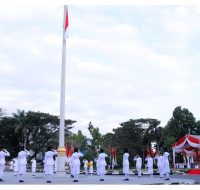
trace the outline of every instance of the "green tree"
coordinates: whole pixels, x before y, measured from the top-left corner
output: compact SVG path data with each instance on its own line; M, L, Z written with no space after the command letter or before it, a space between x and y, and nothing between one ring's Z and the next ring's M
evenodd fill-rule
M196 122L195 118L191 112L188 109L184 108L182 110L181 106L179 106L174 109L173 114L171 118L168 122L166 126L164 128L164 140L165 146L169 149L171 149L171 145L178 140L187 134L196 134L197 125Z
M24 143L26 148L33 151L32 157L36 156L39 153L46 151L46 146L51 145L55 147L53 148L57 148L58 144L59 120L58 116L51 115L46 113L30 111L26 113L23 111L17 110L17 113L13 113L13 117L9 117L3 116L0 120L0 132L1 136L0 138L1 142L10 152L14 156L16 156L19 150L19 144ZM71 125L76 121L68 120L70 119L66 120L65 119L66 136L70 134Z
M122 162L122 158L123 150L126 148L128 148L131 154L130 155L130 160L132 160L134 156L138 153L142 156L144 148L143 140L143 136L144 130L141 125L135 123L135 121L131 119L131 120L121 123L121 127L120 127L113 129L114 135L113 134L114 143L113 141L113 146L117 148L118 152L118 156L119 164L123 163Z
M58 116L54 116L46 113L29 111L29 112L26 113L26 120L28 127L29 125L28 142L29 142L27 145L28 148L34 151L32 158L33 157L34 157L40 152L45 152L48 145L52 145L55 148L57 148L58 144L58 134L59 124L59 120Z
M154 137L155 142L156 140L156 147L157 151L160 151L160 147L163 147L164 145L164 128L159 126L159 128L158 126L155 130Z
M13 117L15 120L15 125L17 134L19 131L21 134L21 145L23 145L26 150L26 148L28 137L29 129L30 127L27 122L27 119L25 111L23 109L22 111L18 109L17 112L18 113L13 113Z
M115 141L115 137L114 133L109 133L111 132L107 133L106 134L102 136L102 147L104 147L109 153L109 146L113 146L116 145Z
M176 140L180 139L182 137L187 134L195 134L196 123L195 119L193 115L188 109L184 108L182 110L181 106L179 106L174 109L172 118L169 121L165 127L165 131L169 133L176 138Z
M196 125L195 134L198 135L200 134L200 121L197 121Z
M102 135L99 131L99 128L98 127L94 127L91 122L89 122L89 126L88 129L90 133L90 134L92 137L92 146L97 147L100 145L102 145Z
M15 120L11 117L9 117L5 116L0 119L0 143L9 151L11 155L11 159L12 157L16 157L18 152L19 152L19 146L18 146L20 142L20 138L18 138L22 135L20 133L16 133L15 130Z
M146 130L144 130L143 138L143 142L146 147L147 148L151 149L152 148L151 146L151 142L156 141L157 136L156 132L159 132L157 131L156 130L160 123L160 121L156 119L146 118L148 119L140 118L142 119L138 119L134 120L135 124L137 125L141 125L142 128Z

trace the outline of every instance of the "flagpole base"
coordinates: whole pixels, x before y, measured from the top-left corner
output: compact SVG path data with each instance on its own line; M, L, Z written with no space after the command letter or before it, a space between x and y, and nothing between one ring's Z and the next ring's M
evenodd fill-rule
M58 153L58 172L64 172L65 171L66 157L66 151L65 147L61 146L59 146L57 151Z

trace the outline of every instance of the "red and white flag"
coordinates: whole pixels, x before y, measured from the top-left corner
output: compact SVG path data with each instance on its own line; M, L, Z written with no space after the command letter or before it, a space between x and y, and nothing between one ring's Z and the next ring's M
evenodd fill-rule
M65 6L64 15L64 19L63 30L63 34L65 39L68 38L68 28L69 24L68 13L68 8L69 7Z
M71 157L73 152L73 146L71 146L68 153L68 157Z

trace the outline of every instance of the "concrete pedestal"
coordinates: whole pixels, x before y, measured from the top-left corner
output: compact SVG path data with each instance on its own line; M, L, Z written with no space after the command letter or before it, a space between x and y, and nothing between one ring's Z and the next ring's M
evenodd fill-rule
M58 150L58 172L64 172L65 170L66 156L65 147L59 147Z

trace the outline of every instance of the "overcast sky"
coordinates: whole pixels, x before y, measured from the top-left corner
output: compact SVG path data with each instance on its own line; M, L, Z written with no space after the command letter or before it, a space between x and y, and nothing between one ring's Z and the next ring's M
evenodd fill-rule
M161 126L165 126L167 122L172 116L172 112L176 106L181 106L190 110L199 121L200 119L200 53L200 6L179 6L167 5L163 6L157 5L146 6L126 5L117 6L77 5L69 5L69 37L67 41L66 94L66 119L76 120L74 132L81 129L83 133L88 136L89 132L87 128L90 121L104 134L119 126L119 124L130 119L147 118L154 118L161 121ZM60 91L62 47L63 6L54 4L33 4L29 6L13 5L0 3L0 107L10 114L19 109L27 111L39 111L52 114L59 115L60 105Z

